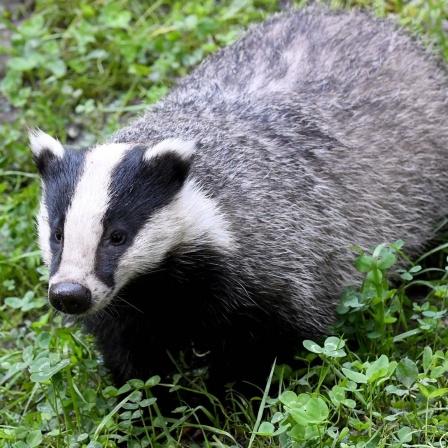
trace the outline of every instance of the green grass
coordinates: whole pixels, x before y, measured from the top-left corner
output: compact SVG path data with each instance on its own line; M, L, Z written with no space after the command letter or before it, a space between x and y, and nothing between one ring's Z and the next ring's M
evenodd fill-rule
M119 441L130 447L187 446L378 447L448 447L448 358L446 245L442 245L429 257L409 264L408 270L396 272L396 259L404 256L401 242L379 246L370 254L353 250L356 267L366 275L364 283L347 289L340 302L337 334L320 343L305 340L301 369L294 372L287 366L275 366L270 379L271 390L249 400L235 394L224 405L195 385L197 392L210 400L210 407L193 409L181 403L173 415L161 415L156 402L158 377L132 381L120 389L113 387L91 338L52 313L45 300L47 275L37 250L33 217L38 204L38 182L27 145L26 126L39 127L68 144L84 147L109 134L167 92L172 84L211 52L234 41L249 23L259 21L277 10L276 0L222 2L107 0L39 0L33 11L19 10L17 18L1 8L0 26L11 31L11 46L0 47L1 52L9 55L8 67L0 86L0 102L5 120L0 126L0 300L0 447L114 447ZM442 29L448 14L448 0L371 1L345 2L361 4L380 16L393 14L448 60L448 40ZM169 387L176 393L188 385L180 372ZM151 416L143 424L143 411ZM386 279L394 277L394 289Z

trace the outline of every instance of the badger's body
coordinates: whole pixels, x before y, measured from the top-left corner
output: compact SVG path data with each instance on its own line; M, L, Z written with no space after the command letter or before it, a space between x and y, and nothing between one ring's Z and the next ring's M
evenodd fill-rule
M31 144L43 183L43 200L38 220L40 245L51 272L49 299L58 310L77 315L94 335L117 382L169 371L172 365L167 354L190 348L209 353L212 381L265 378L274 357L291 355L304 338L315 338L325 333L334 316L334 306L343 287L357 281L347 246L354 244L367 248L382 242L404 238L408 255L416 255L433 236L435 226L448 211L448 127L447 78L444 70L427 52L387 21L377 21L362 13L310 9L276 16L251 31L237 43L209 58L141 119L116 133L107 143L83 152L66 151L58 142L40 131L31 135Z

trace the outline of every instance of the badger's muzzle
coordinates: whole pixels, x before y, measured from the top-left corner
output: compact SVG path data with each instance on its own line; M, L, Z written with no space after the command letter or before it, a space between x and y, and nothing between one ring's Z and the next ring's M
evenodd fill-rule
M59 283L56 283L50 286L49 293L49 300L52 306L57 310L67 314L77 315L85 313L90 308L92 303L90 290L79 284L75 283L68 283L63 282Z

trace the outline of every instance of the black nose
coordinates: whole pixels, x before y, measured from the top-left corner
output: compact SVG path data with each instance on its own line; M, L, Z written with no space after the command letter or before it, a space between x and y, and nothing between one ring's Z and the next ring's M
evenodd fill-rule
M63 283L56 283L51 286L49 290L49 298L51 305L57 310L69 314L81 314L87 311L91 305L91 294L90 290L79 284L61 282Z

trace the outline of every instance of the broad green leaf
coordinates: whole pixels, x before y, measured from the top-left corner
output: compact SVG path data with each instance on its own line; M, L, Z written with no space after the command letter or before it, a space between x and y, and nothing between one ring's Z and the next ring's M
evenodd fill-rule
M19 29L20 33L21 34L28 39L41 36L45 33L46 29L46 22L45 18L42 14L34 15L24 22Z
M319 354L324 352L323 348L316 343L310 340L304 340L303 342L303 346L308 350L314 353L315 353Z
M48 331L43 331L39 336L37 341L40 348L43 349L48 349L52 338L51 333L47 332Z
M380 284L383 278L382 270L375 268L374 269L368 272L365 279L365 283L368 285L375 285Z
M297 424L286 434L293 439L300 441L304 439L305 437L305 428L303 425Z
M358 271L362 273L366 273L370 271L372 268L372 257L364 254L355 259L355 266Z
M290 428L291 424L289 423L286 424L281 426L271 435L274 437L284 433L285 432Z
M308 419L305 408L292 408L294 409L290 409L290 414L296 423L302 426L306 426L309 424L311 424Z
M402 248L404 244L403 240L400 239L396 241L392 244L390 245L392 246L396 249L398 250Z
M397 261L397 257L393 254L389 252L384 251L381 255L381 258L378 260L377 265L379 269L386 270L393 266L396 262Z
M343 399L345 400L341 400L341 404L342 404L347 407L351 409L354 409L356 406L356 402L354 400L350 399Z
M280 412L276 412L271 419L271 423L275 424L282 420L284 418L284 414Z
M21 299L17 297L8 297L4 299L5 304L12 308L16 309L20 309L21 308L23 303L22 299Z
M399 396L403 396L409 393L410 392L406 389L400 389L393 385L390 385L385 388L386 392L390 394L394 394Z
M55 60L51 60L46 63L46 66L50 71L56 78L60 78L64 76L66 73L67 68L65 63L63 60L59 59L53 59Z
M339 407L340 402L345 399L346 393L345 395L345 391L342 387L335 385L329 393L330 398L335 405Z
M294 420L299 424L305 426L319 424L324 422L328 418L329 412L328 408L326 404L321 398L311 397L308 401L305 406L298 408L294 408L290 409L290 413Z
M87 448L103 448L103 445L101 443L94 441L90 442L86 447Z
M412 431L410 427L404 426L405 427L400 428L397 434L399 439L401 443L408 443L412 441Z
M7 72L0 84L0 91L6 93L11 94L17 92L20 88L22 84L22 72L10 69Z
M293 406L296 402L297 404L297 396L294 392L290 391L285 391L280 395L279 399L284 405L289 406Z
M432 363L432 357L433 359L432 351L431 347L428 347L428 346L424 348L423 353L423 362L422 360L424 372L426 373L429 369Z
M34 431L30 431L26 438L26 442L29 448L30 447L31 448L39 446L43 439L42 434L40 430L32 430Z
M361 383L366 384L368 380L367 376L359 372L355 372L345 368L341 368L345 376L356 383Z
M256 434L268 437L272 435L274 433L275 429L274 425L271 423L266 421L261 423Z
M442 389L438 389L432 392L428 395L428 398L436 398L442 396L446 394L448 394L448 388L440 388Z
M444 366L438 366L432 369L431 368L430 378L438 378L445 374L447 370L448 369Z
M90 52L85 56L85 60L91 60L102 59L107 59L105 58L109 57L109 53L103 49L97 49Z
M48 371L51 367L51 365L50 360L46 357L42 357L37 359L31 364L29 369L31 373Z
M33 349L33 348L30 344L30 346L26 347L22 354L22 358L27 365L29 365L33 359L34 358Z
M157 399L154 397L146 399L140 401L139 406L142 407L147 407L155 403Z
M371 364L369 366L366 371L366 375L368 379L368 382L372 382L381 377L387 375L389 365L389 361L386 355L380 355L382 356Z
M306 404L306 411L309 417L310 422L319 423L323 422L328 419L329 412L328 407L324 400L320 398L316 397L312 397Z
M52 367L48 367L46 363L42 365L42 369L31 375L30 379L35 382L43 382L47 381L58 372L70 364L70 360L62 360L58 363Z
M429 397L430 393L426 387L422 384L421 383L417 383L417 385L421 393L427 398Z
M324 345L325 351L334 351L336 352L340 350L345 346L345 342L344 340L337 337L331 336L333 337L329 337L325 340Z
M15 448L29 448L29 445L26 443L22 441L20 441L16 442L13 446Z
M159 384L161 380L161 377L157 375L154 376L150 378L146 381L145 386L153 387Z
M409 390L416 380L418 376L418 369L416 365L411 359L405 358L400 361L397 366L396 371L396 375L399 381Z
M110 397L114 397L118 395L118 393L117 389L113 386L107 386L107 387L103 389L102 393L104 397L108 398Z
M138 379L133 379L129 380L129 383L133 388L138 389L142 388L146 385L145 384L142 380Z
M24 72L30 71L38 66L42 59L39 55L35 54L28 57L17 57L11 58L8 62L8 66L15 71Z
M100 19L107 27L114 28L127 28L130 21L132 17L130 12L122 9L119 4L115 3L111 3L104 5L101 9Z

